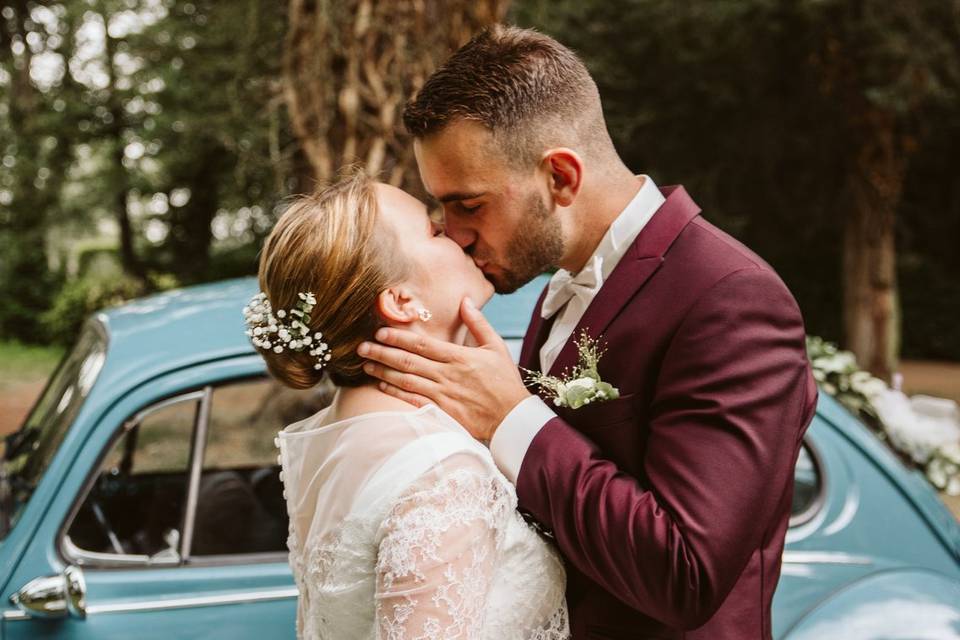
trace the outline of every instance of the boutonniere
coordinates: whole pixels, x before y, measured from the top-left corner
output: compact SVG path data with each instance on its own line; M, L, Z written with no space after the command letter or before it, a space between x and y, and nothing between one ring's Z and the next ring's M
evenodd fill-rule
M593 402L619 398L619 390L601 379L597 368L600 359L605 352L596 340L590 337L585 331L581 331L580 338L574 342L578 352L578 363L567 376L557 377L523 368L526 374L525 383L537 385L553 394L553 402L555 406L576 409Z

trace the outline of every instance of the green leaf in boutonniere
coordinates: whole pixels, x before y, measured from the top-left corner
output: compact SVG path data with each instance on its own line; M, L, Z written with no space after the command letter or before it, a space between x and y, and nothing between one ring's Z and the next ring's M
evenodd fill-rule
M538 385L552 394L554 406L577 409L592 402L603 401L619 397L618 389L600 378L598 367L600 359L605 352L600 346L598 341L590 337L584 329L575 343L578 353L578 363L569 374L562 377L551 376L540 372L523 369L526 374L525 382Z

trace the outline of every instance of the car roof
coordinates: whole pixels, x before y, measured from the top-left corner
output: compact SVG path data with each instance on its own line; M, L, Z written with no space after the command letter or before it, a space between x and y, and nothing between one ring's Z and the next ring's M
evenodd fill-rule
M160 374L201 362L255 353L246 335L242 309L259 289L256 277L242 277L170 290L135 299L120 305L97 312L91 319L104 327L109 343L106 362L97 386L118 390L116 385L129 387ZM544 274L508 296L496 295L483 307L484 315L505 339L522 339L537 299L549 278Z

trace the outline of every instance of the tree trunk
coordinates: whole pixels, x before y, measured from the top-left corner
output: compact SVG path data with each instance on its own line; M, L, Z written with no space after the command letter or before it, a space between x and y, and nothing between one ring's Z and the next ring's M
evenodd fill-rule
M362 162L371 174L416 193L421 193L412 147L403 132L400 116L404 102L415 93L440 62L483 27L503 19L509 0L433 0L377 2L370 0L345 0L334 2L319 0L290 0L284 59L284 94L293 128L317 181L330 181L344 164Z
M62 166L68 156L59 149L53 155L42 152L42 142L47 133L40 106L42 97L29 74L33 52L30 46L25 46L15 55L11 46L15 39L26 45L33 30L29 22L29 4L23 0L7 4L13 14L0 17L0 68L10 73L8 89L0 94L4 97L13 139L8 142L16 147L15 164L9 171L8 189L13 193L9 205L0 205L0 288L4 295L0 312L0 334L26 341L40 341L43 337L37 317L50 303L50 275L47 262L46 238L49 210L55 199L49 194L54 189L38 187L41 171L48 171L50 182L62 176Z
M185 185L190 191L190 197L185 206L172 207L168 215L170 233L165 244L172 257L171 267L181 283L187 284L206 281L211 261L211 248L213 240L212 222L220 206L221 183L230 169L227 150L214 139L205 137L194 149L195 160L184 165L175 167L171 172L172 183Z
M844 323L846 346L856 354L859 364L878 377L889 381L891 374L897 369L899 353L900 317L896 275L895 230L895 213L900 201L907 160L907 150L896 130L895 115L872 108L861 118L859 130L861 143L848 179L850 202L844 229L843 281L844 291Z
M110 184L112 188L112 206L119 232L121 264L125 272L142 282L146 282L146 271L135 251L134 232L128 209L129 182L127 170L123 163L125 151L125 142L123 138L126 114L117 89L117 70L115 65L116 39L109 35L109 24L110 14L101 3L100 13L105 29L105 67L108 75L107 98L107 107L111 117L109 125L104 131L105 137L111 146L110 161L111 159Z

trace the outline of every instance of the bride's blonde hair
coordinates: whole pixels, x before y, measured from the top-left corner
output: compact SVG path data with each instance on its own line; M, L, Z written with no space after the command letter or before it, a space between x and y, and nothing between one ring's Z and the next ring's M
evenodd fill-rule
M352 167L334 184L310 194L293 198L267 238L261 251L258 274L259 284L273 309L291 309L297 304L299 292L313 292L317 300L308 325L311 333L320 331L330 350L331 359L322 370L313 369L316 359L304 351L285 350L280 353L258 348L273 376L290 388L304 389L317 385L326 371L336 385L358 386L372 380L362 370L363 360L355 352L361 341L370 340L382 322L376 310L376 301L380 292L410 276L412 264L400 247L395 233L386 225L378 223L379 212L373 180L362 170Z

